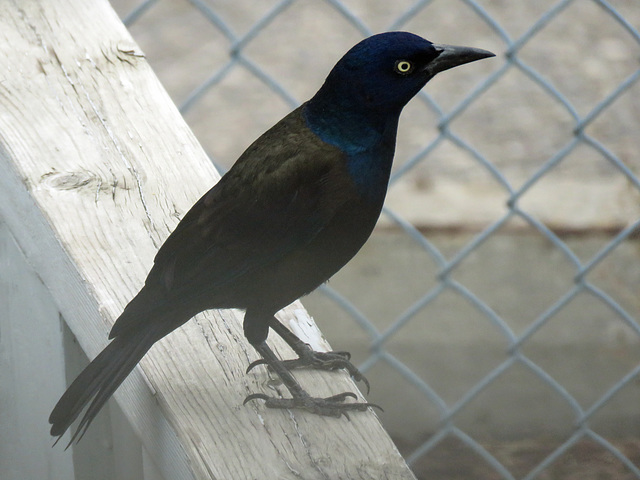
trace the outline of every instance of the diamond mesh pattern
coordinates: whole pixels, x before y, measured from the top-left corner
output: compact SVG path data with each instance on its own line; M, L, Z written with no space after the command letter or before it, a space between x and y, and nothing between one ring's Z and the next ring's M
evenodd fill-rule
M421 442L409 446L408 463L426 462L445 442L453 440L474 454L492 473L490 478L550 479L550 470L578 445L588 444L605 453L630 478L640 478L639 456L633 458L591 426L591 419L626 388L636 388L640 380L640 365L624 370L590 402L579 399L540 359L529 356L527 348L540 332L571 316L575 302L595 302L610 322L622 325L637 347L640 340L639 311L597 282L596 272L625 245L637 243L640 221L633 211L600 221L581 221L579 213L557 217L539 208L536 198L564 185L553 182L573 170L594 169L594 189L600 178L624 183L626 203L640 203L640 164L637 158L638 101L640 47L639 16L630 14L637 5L630 1L576 0L530 2L525 21L510 22L521 6L495 1L439 1L391 2L303 1L287 0L255 3L190 0L174 11L162 0L148 0L135 6L122 0L114 4L157 69L149 29L176 28L186 50L175 49L178 57L197 51L207 71L181 72L189 78L190 90L168 87L189 122L216 123L216 111L210 98L230 92L245 79L270 100L263 111L257 108L252 118L265 128L313 92L323 77L312 76L327 70L347 46L375 31L405 29L420 32L471 24L474 37L465 43L497 52L500 58L475 69L472 82L427 87L408 108L421 129L412 137L413 151L399 150L391 181L391 192L424 168L444 168L433 163L443 149L453 149L492 189L502 205L477 220L475 235L452 254L446 254L430 239L429 230L444 226L436 220L417 220L398 203L388 202L381 223L401 231L435 266L432 284L402 313L382 323L372 320L342 293L326 284L321 293L337 303L370 340L369 353L360 368L365 372L383 364L419 393L426 408L439 414L438 428ZM447 295L467 304L503 342L502 359L454 399L448 398L391 350L393 340L433 304ZM566 421L573 425L563 442L555 445L522 473L484 442L465 429L460 418L467 407L496 383L515 373L532 375L540 387L552 390L564 407ZM501 309L465 284L461 272L475 255L482 255L482 246L509 229L531 232L547 241L553 254L540 262L563 264L571 272L561 295L549 301L543 311L533 314L525 329L516 329ZM526 152L513 153L490 136L508 126L535 138ZM310 23L307 14L333 22L324 46L310 44L302 28ZM567 233L591 229L600 230L600 244L587 254L575 252ZM289 55L303 86L293 83L291 69L275 70L262 54L273 43L274 56ZM516 172L502 157L535 158ZM217 157L235 158L239 152L209 152L221 171L228 165ZM604 88L589 84L589 69L610 79ZM198 29L207 43L188 43L186 30ZM318 55L320 66L308 77L309 57ZM449 37L432 39L457 44L455 28ZM623 61L623 51L633 51L632 61ZM505 120L492 127L493 118L513 115ZM558 204L571 203L559 191ZM514 112L524 108L528 123ZM325 60L316 50L331 49ZM435 125L436 134L425 130L424 125ZM591 21L587 25L575 19L583 16ZM565 58L557 54L565 49L572 51ZM289 45L278 43L282 37L289 37ZM604 56L611 64L596 62ZM574 164L587 158L583 168ZM625 288L638 290L640 283Z

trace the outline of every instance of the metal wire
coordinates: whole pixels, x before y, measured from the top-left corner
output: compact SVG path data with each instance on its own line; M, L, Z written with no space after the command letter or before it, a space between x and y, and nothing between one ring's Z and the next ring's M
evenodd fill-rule
M385 207L384 214L433 260L438 267L437 284L409 306L382 331L355 305L331 287L324 285L320 290L346 312L370 338L370 355L360 367L365 371L382 361L423 394L426 402L438 410L440 417L440 428L407 457L410 464L428 455L446 438L455 438L465 444L491 467L501 479L516 480L509 469L472 437L456 425L457 415L483 391L516 365L524 366L565 401L575 416L575 431L527 474L524 479L546 478L544 472L581 440L588 439L598 444L626 466L629 472L640 479L640 468L606 439L590 428L589 420L625 386L640 379L640 364L621 377L593 403L585 408L563 385L523 352L523 346L580 294L587 294L605 306L640 338L640 320L589 280L591 272L624 242L640 230L640 219L624 228L587 261L582 261L562 239L540 220L520 206L521 198L558 166L578 147L589 147L603 158L629 182L630 188L640 191L640 177L605 145L586 132L586 128L629 89L640 81L640 67L623 80L585 115L581 115L566 96L540 71L526 63L519 53L548 25L575 1L561 0L545 11L517 38L512 38L504 27L476 0L463 0L454 8L469 8L505 45L504 64L472 88L453 108L445 109L423 91L418 96L421 104L438 116L438 136L393 172L391 184L409 174L446 139L461 148L494 179L507 196L507 212L480 232L451 258L447 259L430 240L413 225L392 209ZM463 137L454 133L451 125L512 69L516 69L540 87L571 119L573 135L516 189L502 172ZM503 318L473 292L452 277L469 256L509 221L519 218L545 238L563 255L574 269L573 285L520 333L515 333ZM437 391L385 348L392 339L423 310L446 292L454 292L478 311L505 341L505 356L503 361L472 386L453 403L446 402ZM296 1L280 0L242 34L237 34L211 4L201 0L188 1L228 42L229 61L215 71L190 93L179 109L186 114L204 95L238 68L245 69L291 106L298 106L298 101L279 82L245 54L246 48L280 15ZM324 0L326 4L362 36L370 35L373 30L340 0ZM606 0L592 0L608 18L613 19L640 47L640 32ZM433 1L419 0L388 23L388 30L397 30L432 5ZM158 4L157 0L146 0L138 5L125 19L126 25L132 25Z

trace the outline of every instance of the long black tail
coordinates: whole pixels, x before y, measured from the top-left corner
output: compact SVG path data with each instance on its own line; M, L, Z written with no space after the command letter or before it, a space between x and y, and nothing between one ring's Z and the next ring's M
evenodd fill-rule
M52 426L50 431L51 435L59 437L56 443L88 404L89 406L71 439L69 445L82 437L97 414L114 392L129 374L154 343L161 337L153 329L149 329L145 332L128 332L115 338L78 376L56 404L49 418L49 422Z

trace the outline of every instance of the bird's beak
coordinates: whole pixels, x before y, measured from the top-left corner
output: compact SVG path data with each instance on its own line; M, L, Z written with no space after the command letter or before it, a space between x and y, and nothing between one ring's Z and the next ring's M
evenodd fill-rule
M442 44L432 44L436 51L441 53L424 68L433 76L440 72L447 70L454 67L482 59L495 56L494 53L484 50L475 48Z

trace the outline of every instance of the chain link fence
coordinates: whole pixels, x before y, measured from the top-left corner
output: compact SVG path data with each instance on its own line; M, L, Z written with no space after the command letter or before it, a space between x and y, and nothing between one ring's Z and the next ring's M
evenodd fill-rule
M583 478L640 478L640 134L640 10L635 0L582 0L507 2L502 0L418 1L222 1L116 0L112 1L216 165L224 172L254 138L315 91L336 60L362 37L384 30L408 30L437 42L468 45L493 50L499 57L446 72L430 83L406 109L402 118L388 201L376 234L353 262L305 302L335 348L349 347L373 382L371 400L386 407L382 419L419 478Z

